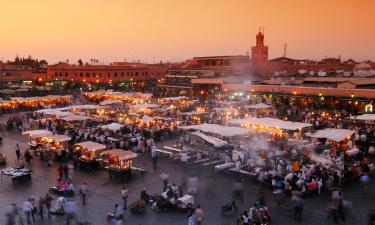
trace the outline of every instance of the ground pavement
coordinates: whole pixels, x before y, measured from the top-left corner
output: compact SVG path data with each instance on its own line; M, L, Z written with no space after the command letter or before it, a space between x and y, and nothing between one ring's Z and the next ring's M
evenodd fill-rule
M195 196L196 202L202 206L206 217L204 224L215 225L222 225L226 224L235 225L236 215L221 216L219 213L220 207L231 199L234 178L223 174L215 174L212 168L189 166L163 158L159 159L157 172L153 172L150 155L146 154L139 157L134 161L134 165L144 167L148 172L144 175L123 183L110 181L106 172L102 171L91 173L76 170L73 177L73 182L77 190L82 182L87 181L90 191L88 199L88 205L84 206L78 203L79 219L88 221L93 225L107 225L106 213L112 211L115 203L121 203L121 189L125 184L129 191L129 203L139 198L140 192L144 187L149 193L158 193L162 191L163 184L159 174L164 172L170 175L170 182L179 183L183 177L197 176L199 180L199 193ZM5 224L5 209L12 203L22 204L25 199L33 195L37 198L47 192L49 187L56 184L58 175L57 170L59 164L54 163L52 167L48 167L42 162L34 159L33 166L32 184L14 184L5 176L0 183L0 224ZM278 225L309 224L333 224L332 218L327 216L326 209L328 199L327 195L309 197L305 201L305 209L302 223L293 221L293 212L289 201L285 206L276 206L273 201L271 191L266 190L266 198L273 220L272 224ZM354 183L345 187L344 192L345 197L353 202L353 208L345 224L364 224L368 208L372 205L374 208L374 184L373 179L370 187L371 193L367 196L362 196L359 183ZM134 225L187 225L187 212L166 212L158 213L148 209L145 215L132 215L126 211L125 224ZM14 165L15 159L14 145L19 142L23 151L27 146L27 139L18 134L7 133L3 143L0 147L0 152L5 154L8 159L8 165ZM249 209L254 201L258 186L245 182L244 187L245 202L239 205L239 213ZM64 224L64 216L55 216L50 220L38 221L34 224L47 225L55 225ZM165 145L174 143L174 141L162 143Z

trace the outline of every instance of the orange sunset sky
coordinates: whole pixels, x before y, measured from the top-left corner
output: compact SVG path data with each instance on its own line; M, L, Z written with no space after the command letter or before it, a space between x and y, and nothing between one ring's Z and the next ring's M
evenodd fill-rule
M148 62L161 61L180 61L196 56L239 54L245 54L255 42L255 35L260 25L265 27L266 43L270 49L270 58L282 56L284 42L288 42L287 57L320 59L329 56L335 57L339 55L344 59L351 57L358 60L369 59L375 60L375 0L192 0L188 1L176 0L49 0L13 1L1 0L0 31L0 59L7 60L18 54L25 57L29 54L38 58L45 58L51 63L68 59L75 63L79 57L86 61L93 57L107 63L112 61L125 59L129 61L137 59Z

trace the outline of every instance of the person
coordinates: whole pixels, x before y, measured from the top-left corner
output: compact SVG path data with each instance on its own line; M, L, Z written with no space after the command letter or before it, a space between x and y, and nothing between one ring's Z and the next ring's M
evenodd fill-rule
M6 225L14 225L16 224L16 220L17 212L18 211L17 208L16 204L13 203L7 210L6 215Z
M84 182L80 187L80 188L79 192L82 200L82 204L85 205L87 204L86 200L88 191L88 187L86 182Z
M195 212L193 208L191 207L193 206L188 206L188 225L196 225L196 221Z
M242 224L245 225L249 225L249 217L247 211L245 211L242 216Z
M155 172L157 168L157 154L156 147L154 144L151 148L151 152L152 162L154 170Z
M47 193L44 198L44 204L46 207L47 211L47 215L50 220L51 218L51 208L52 204L51 203L53 199L48 193Z
M69 200L65 201L64 206L63 206L66 217L66 225L70 225L70 221L73 220L75 220L75 223L77 223L76 213L77 211L76 207L76 203L75 203L74 199L67 199Z
M19 144L17 142L15 150L17 158L17 160L20 160L21 152Z
M337 193L339 194L338 203L338 214L341 218L344 223L346 219L345 209L344 202L344 200L343 193L340 191Z
M124 186L122 189L121 193L123 201L123 209L124 211L127 210L127 205L128 193L128 189Z
M232 196L234 200L237 198L239 198L242 204L244 201L244 200L242 188L242 184L241 179L240 181L233 184L233 196Z
M198 222L195 224L199 225L202 225L204 220L204 213L200 206L201 205L198 205L195 211L196 222Z
M24 213L26 216L26 218L27 224L31 224L31 220L32 214L33 206L30 199L27 199L24 203L22 208Z
M44 200L43 196L40 196L38 203L38 208L40 219L43 220L44 218L44 209L43 207L45 203Z
M363 194L367 194L368 192L369 176L367 174L363 174L360 178L361 184L362 182Z
M59 179L60 180L62 180L64 171L64 167L60 165L58 169Z
M147 204L149 203L149 195L147 193L146 188L145 188L141 191L140 198L142 200Z
M67 164L65 164L63 168L63 169L65 180L68 180L69 178L69 169Z
M122 221L124 216L124 212L122 208L116 203L115 205L115 209L113 214L114 214L112 222L115 225L117 225L119 221Z
M302 198L298 195L296 194L292 196L292 200L294 211L294 220L302 221L302 214L304 206L304 202Z

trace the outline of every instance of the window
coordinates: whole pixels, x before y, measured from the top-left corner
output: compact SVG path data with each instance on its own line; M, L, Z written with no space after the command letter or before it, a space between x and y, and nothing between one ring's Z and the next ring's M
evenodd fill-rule
M59 76L62 77L63 73L62 75L62 71L61 73L60 71Z
M124 73L122 71L121 73L121 77L124 77Z
M59 76L58 75L57 71L56 73L55 71L55 77Z
M127 76L131 75L130 74L130 72L127 72Z
M148 74L147 70L145 73L146 77Z
M90 77L90 74L88 73L86 73L86 77Z
M100 72L98 77L101 78L101 74Z
M68 73L66 71L65 73L65 77L68 77Z
M108 71L107 77L109 78L111 76L109 72Z
M133 76L133 72L132 73L131 71L130 76Z
M97 77L96 73L93 73L93 77L96 78Z
M114 77L117 77L117 72L115 72L114 75Z
M138 72L135 72L135 76L138 76Z
M83 73L81 71L80 76L81 77L83 77Z
M76 72L75 75L76 78L78 76Z

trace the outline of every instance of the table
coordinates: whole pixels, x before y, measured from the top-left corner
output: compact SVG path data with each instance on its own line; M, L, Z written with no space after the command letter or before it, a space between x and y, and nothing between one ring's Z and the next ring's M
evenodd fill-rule
M11 178L14 183L25 183L31 181L31 177L32 171L31 169L21 168L15 168L11 167L2 171L3 174Z

